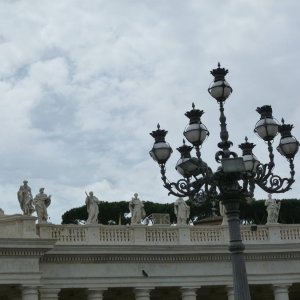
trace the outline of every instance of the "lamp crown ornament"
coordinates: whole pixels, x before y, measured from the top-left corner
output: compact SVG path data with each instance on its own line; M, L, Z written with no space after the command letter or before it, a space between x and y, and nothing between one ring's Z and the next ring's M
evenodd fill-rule
M213 69L210 73L214 76L214 79L212 83L208 89L208 91L212 97L216 99L219 103L224 102L229 97L232 92L232 89L228 82L225 79L225 77L228 72L228 70L224 68L221 68L220 62L219 64L218 62L218 67L217 69Z
M155 143L164 142L165 142L165 137L168 132L168 131L161 129L160 130L160 125L158 122L157 126L157 130L151 132L150 135L155 139Z
M189 124L192 124L201 123L201 117L204 113L204 111L203 110L195 109L195 105L196 104L192 103L192 110L186 112L185 115L185 116L189 118L190 120Z
M189 146L185 144L185 140L183 138L183 145L177 148L176 148L181 155L181 158L190 158L191 156L191 154L190 153L193 148L192 146Z
M214 69L211 71L210 72L215 78L214 77L214 82L222 80L224 80L226 75L227 75L228 71L228 69L222 68L221 69L221 65L219 61L218 63L218 68Z
M273 118L272 113L272 109L271 105L263 105L265 106L257 107L256 111L261 115L261 119L268 118Z
M282 123L283 124L279 125L278 130L282 137L283 138L287 137L291 137L292 136L291 134L291 130L295 127L291 124L284 124L284 120L282 117Z
M254 143L250 143L249 144L248 139L249 138L245 137L245 142L240 144L239 147L242 151L242 155L251 155L252 153L253 148L256 146Z

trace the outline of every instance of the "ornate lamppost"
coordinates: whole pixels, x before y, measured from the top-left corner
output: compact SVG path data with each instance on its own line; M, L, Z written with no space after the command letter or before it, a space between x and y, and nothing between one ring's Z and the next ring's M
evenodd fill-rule
M285 124L283 119L281 125L273 118L271 106L265 105L256 109L260 116L260 120L256 123L254 132L267 143L269 155L269 163L260 163L252 151L256 144L249 143L247 138L238 146L242 151L241 157L229 149L233 144L229 139L224 111L225 102L232 92L232 88L224 78L229 71L219 65L210 72L215 77L208 90L211 96L218 101L220 113L220 135L221 141L217 144L220 149L215 155L215 160L221 164L215 172L202 160L200 150L209 133L205 125L201 122L202 110L196 109L194 103L191 110L184 114L189 118L189 123L183 133L186 139L192 146L186 145L184 139L182 147L177 148L181 156L176 165L176 170L184 177L176 182L170 182L166 176L166 163L172 153L172 149L165 139L167 132L157 125L157 129L149 134L156 140L150 153L151 157L159 164L163 183L169 194L179 197L189 197L193 202L204 198L208 199L217 198L224 204L227 216L230 240L229 247L232 256L233 278L235 300L250 300L250 295L244 257L244 246L241 239L240 229L239 208L240 201L253 197L255 184L268 193L283 193L289 190L294 181L294 157L298 150L300 144L291 133L293 125ZM281 136L277 151L288 160L290 169L290 178L283 178L273 173L274 166L273 141L279 131ZM190 152L195 148L196 156L192 157Z

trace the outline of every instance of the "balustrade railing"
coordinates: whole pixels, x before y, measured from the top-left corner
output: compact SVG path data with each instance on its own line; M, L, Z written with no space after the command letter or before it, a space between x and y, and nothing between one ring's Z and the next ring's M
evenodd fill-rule
M149 226L139 225L129 226L107 225L61 225L45 224L37 226L39 238L57 239L57 244L63 244L78 245L82 244L97 245L223 245L227 245L229 236L228 231L228 227L215 225L209 226L163 226L157 225ZM252 226L246 225L241 225L241 235L245 244L279 244L300 242L300 225L286 224L274 224L270 225Z
M179 233L176 227L162 227L152 226L148 226L146 227L145 228L145 242L148 244L153 244L151 243L158 244L178 244L179 242Z
M225 241L224 230L224 228L220 228L219 226L214 226L210 227L206 226L196 226L190 228L190 239L192 243L197 243L204 244L213 243L217 244L226 242Z

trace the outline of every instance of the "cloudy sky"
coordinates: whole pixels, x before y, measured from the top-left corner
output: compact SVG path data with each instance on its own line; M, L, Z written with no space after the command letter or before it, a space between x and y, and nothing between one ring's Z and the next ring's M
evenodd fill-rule
M272 104L274 117L295 124L294 135L300 138L299 101L298 89L300 52L299 18L300 2L292 0L279 1L257 0L208 1L194 0L113 0L8 1L1 0L0 7L0 206L8 214L21 213L16 194L24 178L28 180L34 195L41 186L54 198L48 212L53 223L60 223L62 214L67 210L84 205L85 191L92 190L103 201L130 200L134 192L138 192L141 199L165 203L175 201L161 185L159 168L148 155L154 141L148 133L155 129L158 122L168 131L167 140L175 150L167 166L167 174L171 182L180 179L173 167L179 157L175 148L181 145L183 132L188 120L184 115L194 101L196 107L205 111L202 120L211 133L202 148L202 157L215 169L214 155L219 137L218 104L206 92L212 78L209 72L219 62L230 71L227 78L233 89L233 95L226 101L225 109L230 137L234 144L233 149L240 153L237 146L247 134L250 141L256 143L255 153L262 162L267 160L266 145L252 132L259 116L255 110L259 105ZM296 181L293 190L277 198L300 198L299 175L299 157L296 162ZM290 171L285 159L276 154L276 172L287 177ZM266 198L266 193L256 188L256 198ZM274 146L280 142L277 136Z

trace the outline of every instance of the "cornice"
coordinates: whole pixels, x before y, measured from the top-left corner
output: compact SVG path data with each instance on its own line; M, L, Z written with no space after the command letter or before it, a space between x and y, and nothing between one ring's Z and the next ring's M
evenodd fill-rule
M30 257L40 257L50 250L54 248L55 241L48 239L49 240L43 239L44 240L38 239L18 239L0 238L0 257L8 257L6 256L13 257L23 256Z
M213 261L230 261L230 254L216 255L188 255L180 254L174 255L162 254L150 254L146 255L144 254L140 255L132 254L121 254L117 255L103 254L101 255L47 255L41 258L41 262L54 263L58 262L75 263L95 263L99 262L103 263L120 262L128 263L137 262L153 263L157 262L172 263L204 261L210 262Z
M22 247L26 248L31 247L49 248L53 248L56 242L55 240L51 239L30 238L0 238L0 248L11 247Z
M40 257L44 255L47 250L45 249L32 248L26 249L25 248L21 249L16 249L4 248L6 249L0 248L0 257Z
M66 255L60 254L47 254L40 259L42 263L110 263L116 262L129 263L168 263L211 262L229 262L231 259L229 252L222 254L98 254L88 255L70 254ZM279 253L267 253L245 254L245 261L252 261L289 260L300 260L300 252L289 252L283 253L277 252Z

